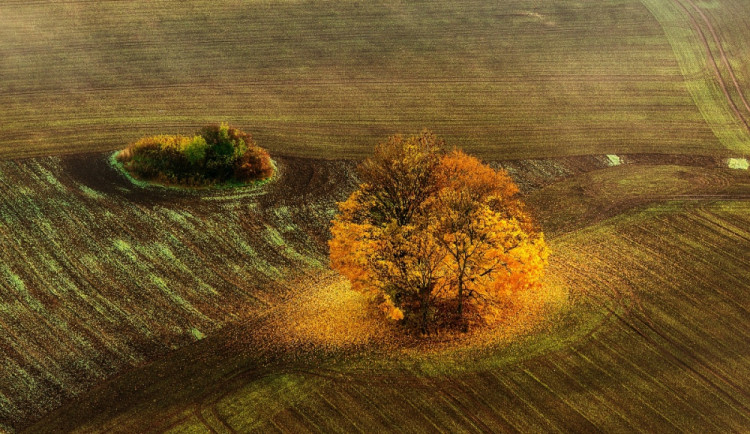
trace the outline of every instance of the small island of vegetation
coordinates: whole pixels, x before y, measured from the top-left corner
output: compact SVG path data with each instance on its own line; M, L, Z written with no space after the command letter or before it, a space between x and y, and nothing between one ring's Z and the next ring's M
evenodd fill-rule
M250 134L223 123L204 127L193 137L181 135L160 135L142 138L117 153L115 157L125 170L138 179L169 185L200 186L240 183L268 179L273 175L274 169L268 152L256 144Z

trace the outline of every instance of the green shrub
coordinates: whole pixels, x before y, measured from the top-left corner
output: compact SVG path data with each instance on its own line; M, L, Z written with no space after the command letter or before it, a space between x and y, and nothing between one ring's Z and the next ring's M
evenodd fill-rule
M178 135L161 135L143 138L130 145L117 154L118 161L136 177L173 184L196 185L219 183L231 181L246 181L269 178L274 172L268 152L256 144L249 134L223 123L219 125L211 125L203 128L193 137Z
M196 166L205 159L206 154L208 145L205 139L201 136L195 136L185 148L183 152L188 161L191 165Z

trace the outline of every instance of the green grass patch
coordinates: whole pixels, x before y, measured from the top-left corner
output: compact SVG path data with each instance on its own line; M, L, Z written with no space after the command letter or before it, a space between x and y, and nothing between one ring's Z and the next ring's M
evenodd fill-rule
M730 169L747 170L750 166L747 159L745 158L729 158L727 164Z
M191 327L190 332L195 339L197 340L201 340L205 338L205 334L200 331L200 330L196 328L192 328Z
M105 195L99 192L84 185L80 185L79 187L81 191L82 191L84 195L92 199L98 199L96 200L104 199Z

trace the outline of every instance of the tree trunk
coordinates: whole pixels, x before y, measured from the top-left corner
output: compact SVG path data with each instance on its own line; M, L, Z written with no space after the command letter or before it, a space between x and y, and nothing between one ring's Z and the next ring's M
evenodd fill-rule
M464 293L464 283L463 274L459 275L457 288L458 292L458 306L457 311L458 319L462 332L468 332L468 324L464 320L463 315Z
M457 311L459 320L462 320L463 308L463 291L464 287L463 282L463 277L459 275L458 284L458 307Z
M428 329L429 303L429 298L432 290L424 289L421 292L420 306L422 315L421 322L421 333L424 335L428 333Z

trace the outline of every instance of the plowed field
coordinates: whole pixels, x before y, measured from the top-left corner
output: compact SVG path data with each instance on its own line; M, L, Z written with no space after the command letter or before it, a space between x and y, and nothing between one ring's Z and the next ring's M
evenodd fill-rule
M594 0L340 1L314 0L172 1L6 0L0 3L0 432L426 432L743 432L750 424L750 173L746 170L750 141L750 5L744 0ZM365 299L328 268L326 240L335 205L356 186L355 162L391 133L414 133L425 127L512 174L543 229L552 251L545 287L552 296L525 328L513 323L454 342L408 339L372 314ZM136 186L108 165L111 152L144 135L190 133L207 123L227 121L251 133L276 159L279 175L266 185L231 189L186 190Z

